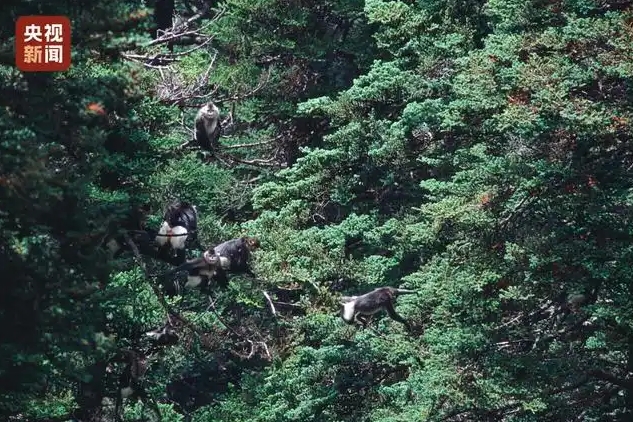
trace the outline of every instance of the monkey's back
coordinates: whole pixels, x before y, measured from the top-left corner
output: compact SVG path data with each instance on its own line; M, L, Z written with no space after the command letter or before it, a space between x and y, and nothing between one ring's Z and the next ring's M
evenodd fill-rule
M213 248L218 255L225 256L230 256L236 253L241 253L246 247L242 238L236 238L223 242Z
M357 298L355 308L356 312L370 315L378 312L389 302L393 301L393 296L391 290L387 286L382 288L378 288Z
M247 246L244 238L236 238L224 242L214 247L214 250L216 254L222 257L228 258L229 262L228 269L226 264L221 265L229 271L238 271L243 270L250 256L250 251Z
M197 231L197 214L194 207L188 204L183 204L176 208L172 208L168 209L164 216L164 221L168 222L171 227L180 226L184 227L190 231Z

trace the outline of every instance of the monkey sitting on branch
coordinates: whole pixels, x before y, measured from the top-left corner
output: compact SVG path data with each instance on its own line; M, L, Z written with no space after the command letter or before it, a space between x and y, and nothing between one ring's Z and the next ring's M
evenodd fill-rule
M182 144L178 149L188 148L190 145L195 144L203 151L202 156L204 159L205 152L212 154L218 151L220 146L219 139L222 132L222 124L220 120L220 110L211 100L199 109L194 120L194 138Z
M213 248L213 252L219 257L220 261L221 270L234 274L243 273L253 277L255 276L249 265L249 260L252 252L260 247L259 239L255 237L246 236L229 240L218 245Z
M254 277L254 275L248 263L251 253L260 246L259 240L255 237L245 237L230 240L222 243L204 252L202 256L188 261L176 268L162 275L163 278L169 277L181 271L187 271L188 273L186 288L200 287L205 288L209 287L210 281L214 281L219 287L224 288L228 287L228 280L227 273L234 273L232 274L244 273Z
M182 264L186 258L186 247L190 244L198 249L203 250L197 235L197 211L196 207L188 203L177 200L168 205L163 218L164 220L156 236L155 240L159 248L159 256L168 261L170 260L176 265Z
M209 286L211 280L224 287L229 283L221 269L220 258L211 250L207 250L200 257L193 259L187 261L176 268L165 273L160 277L164 279L170 278L177 273L184 271L188 273L184 288L199 288L206 290ZM180 291L179 283L174 282L177 286L176 290Z
M216 151L219 146L219 140L222 129L220 121L220 109L211 101L199 109L195 119L194 126L195 140L200 148L207 151L212 152Z
M179 340L179 337L170 320L168 320L162 327L146 332L145 335L157 346L171 346L177 344Z
M346 323L351 324L358 320L366 328L370 317L384 309L392 319L401 323L410 331L410 325L404 318L397 314L394 308L394 304L398 295L403 294L416 294L418 291L389 287L377 288L370 292L360 296L344 296L341 301L343 307L342 318Z
M124 399L141 400L145 405L149 405L159 422L161 419L161 414L155 401L148 394L142 384L142 379L147 371L148 367L147 356L141 353L132 350L124 349L111 361L126 362L124 370L118 378L118 389L115 404L115 419L121 422L121 410ZM112 370L110 365L108 373Z

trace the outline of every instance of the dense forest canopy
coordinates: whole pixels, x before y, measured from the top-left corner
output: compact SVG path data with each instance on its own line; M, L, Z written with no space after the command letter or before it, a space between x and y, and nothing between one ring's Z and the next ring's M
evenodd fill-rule
M33 422L162 421L218 422L363 421L633 421L633 144L633 2L612 0L524 1L253 0L43 1L10 0L3 5L0 44L0 266L2 273L0 359L0 420ZM190 280L170 263L147 254L142 234L161 227L166 206L176 199L197 207L197 235L204 249L244 235L260 240L249 261L253 274L230 274L226 287L213 282L205 289L183 287ZM68 15L72 24L72 67L65 73L22 73L14 67L15 20L21 15ZM416 291L398 298L394 309L408 324L398 322L384 312L347 325L341 316L342 303L386 285ZM198 109L211 101L218 107L219 137L201 152L194 126ZM151 334L167 324L178 340L158 346ZM202 252L188 247L187 258L194 261ZM114 242L124 249L115 254L105 246Z

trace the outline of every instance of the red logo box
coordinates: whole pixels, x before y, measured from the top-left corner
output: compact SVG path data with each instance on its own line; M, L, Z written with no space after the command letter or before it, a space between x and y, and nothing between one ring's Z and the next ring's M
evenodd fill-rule
M71 29L70 20L65 16L20 16L16 22L16 32L15 59L17 68L22 71L37 72L52 72L68 70L71 64Z

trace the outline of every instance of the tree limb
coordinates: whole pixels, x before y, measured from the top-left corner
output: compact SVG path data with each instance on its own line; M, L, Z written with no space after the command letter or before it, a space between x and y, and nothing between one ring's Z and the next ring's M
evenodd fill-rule
M276 316L276 310L272 301L270 297L267 292L262 290L264 296L268 302L272 312L273 316Z

